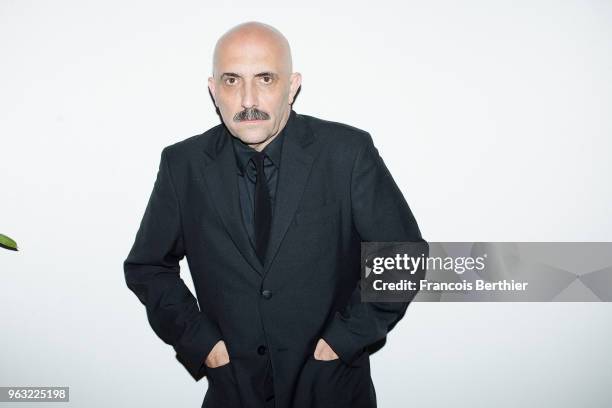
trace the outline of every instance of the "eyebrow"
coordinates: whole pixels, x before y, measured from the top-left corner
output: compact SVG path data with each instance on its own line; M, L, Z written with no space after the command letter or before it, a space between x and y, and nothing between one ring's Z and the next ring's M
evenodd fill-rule
M274 73L269 71L265 71L254 75L254 77L259 77L268 76L274 77L278 76ZM231 72L226 72L221 75L221 78L226 77L232 77L241 78L241 75Z

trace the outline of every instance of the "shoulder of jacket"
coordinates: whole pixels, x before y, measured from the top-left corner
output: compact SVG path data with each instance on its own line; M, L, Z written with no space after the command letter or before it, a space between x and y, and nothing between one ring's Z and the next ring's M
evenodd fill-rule
M166 146L162 150L162 155L166 155L167 159L170 160L170 157L179 157L182 162L187 158L193 155L198 155L209 141L213 137L221 130L222 124L219 124L211 128L200 134L194 135Z
M350 146L360 147L372 140L370 133L357 127L340 122L318 118L313 116L300 114L301 117L308 122L312 130L324 141L329 143L342 145L345 148Z

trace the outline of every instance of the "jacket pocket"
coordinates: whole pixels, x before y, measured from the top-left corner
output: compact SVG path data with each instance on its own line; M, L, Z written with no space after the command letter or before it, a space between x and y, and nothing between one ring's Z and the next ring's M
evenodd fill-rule
M241 404L238 387L233 373L232 360L230 362L214 368L207 367L207 374L209 385L202 408L213 408L217 407L232 408L241 408Z
M350 401L353 392L353 388L357 386L355 381L356 377L351 373L351 369L338 359L330 360L316 360L313 356L309 356L303 368L301 374L298 380L293 408L351 408Z
M232 363L231 361L227 363L217 367L212 368L210 367L206 367L206 371L210 382L215 383L219 381L224 382L228 381L234 382L232 370L231 367Z

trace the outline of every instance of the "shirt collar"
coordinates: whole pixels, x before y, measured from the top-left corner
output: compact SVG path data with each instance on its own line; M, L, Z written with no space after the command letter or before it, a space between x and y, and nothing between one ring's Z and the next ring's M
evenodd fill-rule
M289 128L290 122L294 120L296 114L294 110L291 108L288 120L284 127L280 132L263 150L266 154L274 166L279 170L281 155L283 141L286 137L287 129ZM244 169L253 155L257 153L257 151L237 138L230 134L232 138L232 143L236 159L237 171L239 175L243 175Z

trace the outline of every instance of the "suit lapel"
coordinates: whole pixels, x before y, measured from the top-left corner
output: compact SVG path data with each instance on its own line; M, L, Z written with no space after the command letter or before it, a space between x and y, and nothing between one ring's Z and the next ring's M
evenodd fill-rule
M231 141L231 135L221 124L215 137L211 138L205 149L206 153L213 159L207 163L202 170L204 178L221 219L232 240L247 261L259 275L263 275L263 267L253 248L243 225L239 197L236 163Z
M247 261L262 278L268 271L284 237L300 201L314 158L314 137L304 119L292 110L293 120L288 122L287 132L284 136L276 195L276 199L265 265L261 264L243 226L236 172L236 163L231 141L232 136L224 125L220 125L217 132L209 140L205 147L205 152L211 160L203 165L202 173L221 219L232 240Z
M287 132L283 143L274 211L269 241L266 254L264 269L264 275L267 273L276 255L300 201L315 155L314 149L317 144L312 143L315 139L304 118L296 114L292 109L291 114L296 116L288 124Z

